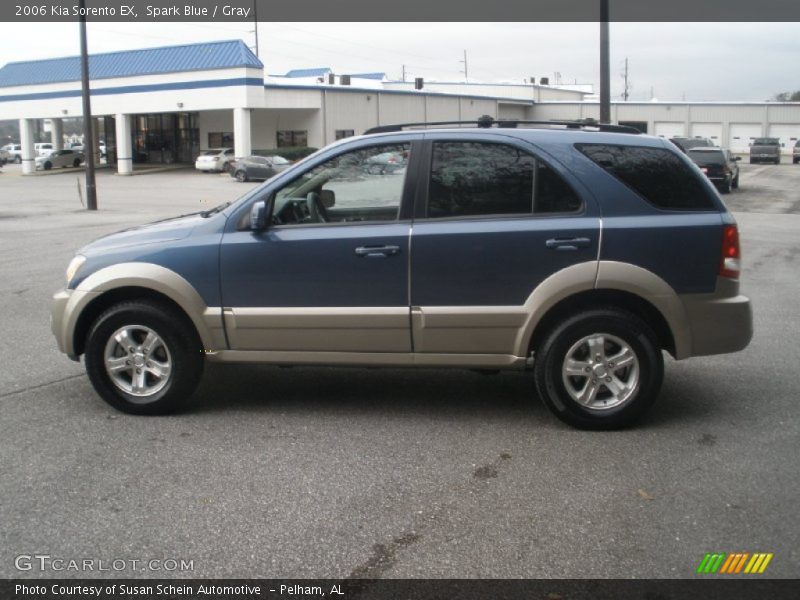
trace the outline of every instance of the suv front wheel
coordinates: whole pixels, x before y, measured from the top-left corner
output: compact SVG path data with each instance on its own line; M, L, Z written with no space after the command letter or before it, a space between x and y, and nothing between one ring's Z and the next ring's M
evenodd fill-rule
M562 421L582 429L614 429L628 426L643 416L656 400L663 378L663 358L655 335L648 325L634 314L612 308L588 310L562 321L550 331L535 353L534 375L537 391L550 410Z
M104 400L119 410L134 414L162 414L174 411L182 406L195 389L203 372L204 360L201 343L194 329L184 316L167 305L144 300L119 303L113 306L100 315L92 326L87 340L85 360L87 373L95 389Z

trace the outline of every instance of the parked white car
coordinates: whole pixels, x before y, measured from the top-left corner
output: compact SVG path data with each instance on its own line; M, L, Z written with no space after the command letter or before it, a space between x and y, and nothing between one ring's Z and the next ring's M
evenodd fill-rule
M22 152L20 144L8 144L3 148L8 152L9 156L8 162L21 163L22 157Z
M84 160L84 154L70 149L54 150L49 156L38 156L35 160L36 170L49 170L55 167L79 167Z
M50 155L54 151L54 147L52 143L34 143L35 157L45 157Z
M234 160L234 150L231 148L211 148L213 149L203 150L196 160L195 164L195 168L200 171L207 172L228 172L232 168L232 164Z

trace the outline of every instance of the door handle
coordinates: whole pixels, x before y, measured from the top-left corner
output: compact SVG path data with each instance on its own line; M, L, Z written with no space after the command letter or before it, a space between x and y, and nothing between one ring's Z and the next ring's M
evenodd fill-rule
M553 238L546 241L546 248L562 251L576 251L580 247L586 247L590 245L591 241L588 237L576 237L574 238Z
M396 255L400 253L400 246L385 245L383 246L363 246L355 248L355 254L360 257L371 258L384 258Z

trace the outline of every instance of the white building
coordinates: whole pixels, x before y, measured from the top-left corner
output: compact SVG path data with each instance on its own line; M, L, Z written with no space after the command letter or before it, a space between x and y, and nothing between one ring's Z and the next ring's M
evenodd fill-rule
M233 40L91 55L90 62L92 113L101 123L110 162L116 161L119 174L130 174L136 161L191 163L202 148L232 146L237 156L285 146L323 146L342 137L359 134L370 127L400 122L473 120L483 115L511 119L572 119L598 116L598 104L585 102L588 89L545 85L426 82L418 91L412 82L388 81L384 73L336 74L329 68L295 70L283 75L265 75L263 64L241 40ZM654 135L703 135L742 151L752 138L767 135L782 137L788 151L800 133L800 105L793 103L632 103L614 103L612 121L633 124ZM82 115L79 57L9 63L0 69L0 119L19 119L24 173L34 172L33 130L36 120L50 120L52 141L58 148L63 140L63 119Z

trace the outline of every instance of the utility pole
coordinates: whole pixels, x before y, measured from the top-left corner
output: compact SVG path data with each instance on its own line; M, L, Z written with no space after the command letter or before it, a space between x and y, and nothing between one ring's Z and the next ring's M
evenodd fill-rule
M402 65L402 81L405 82L406 82L406 65Z
M465 76L465 82L468 82L468 72L467 53L465 49L464 51L464 59L460 61L458 61L464 63L464 68L463 72Z
M97 202L94 158L95 154L93 128L90 99L89 72L86 32L85 0L79 0L79 6L81 10L80 23L81 71L83 119L85 166L85 172L87 203L87 210L97 210Z
M609 123L611 119L610 102L610 65L609 58L610 54L609 47L609 5L608 0L600 0L600 122Z
M255 52L257 59L259 56L259 51L258 30L257 7L257 0L253 0L254 27L255 41Z
M625 57L625 63L623 76L624 82L624 87L622 96L624 101L627 101L629 97L629 81L628 77L629 73L628 66L628 57Z

